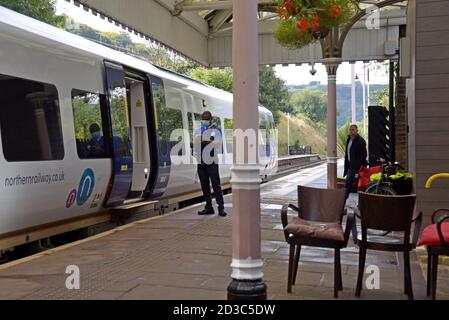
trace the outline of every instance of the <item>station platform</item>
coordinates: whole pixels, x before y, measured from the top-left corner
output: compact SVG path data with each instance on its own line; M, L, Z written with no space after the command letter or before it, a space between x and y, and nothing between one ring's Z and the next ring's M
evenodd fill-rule
M227 299L227 287L230 282L232 243L231 239L232 195L225 196L227 217L211 216L198 216L197 211L202 209L203 203L160 216L138 221L92 237L0 266L0 299L158 299L177 300ZM326 164L308 168L262 185L261 197L262 252L264 263L264 280L268 286L268 299L333 299L333 250L306 247L302 250L297 282L291 294L287 294L288 247L285 242L280 219L280 208L286 202L295 202L298 184L326 187ZM375 264L381 269L379 290L363 289L361 298L354 297L358 263L358 248L352 244L341 252L344 290L340 294L340 299L407 299L403 292L402 254L368 251L367 264ZM425 266L420 262L419 255L424 252L421 248L411 255L413 284L415 299L426 299ZM440 267L437 299L449 299L449 268ZM80 290L70 290L66 289L66 267L76 265L80 271ZM353 193L348 202L354 204L357 196Z

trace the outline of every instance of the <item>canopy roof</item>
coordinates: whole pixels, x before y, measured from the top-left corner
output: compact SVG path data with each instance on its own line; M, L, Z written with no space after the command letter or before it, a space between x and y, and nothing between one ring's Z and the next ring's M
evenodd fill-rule
M82 4L86 10L116 23L124 28L146 37L167 47L177 53L210 67L216 66L221 67L230 65L232 61L232 0L135 0L131 1L113 0L81 0L73 2L78 5ZM398 48L399 26L406 24L406 9L407 1L381 8L381 28L377 30L368 30L363 21L356 24L349 34L344 46L343 59L347 61L396 59L397 55L392 53L391 48ZM260 64L268 65L279 64L297 64L315 62L321 59L321 51L318 44L300 50L289 50L280 46L273 37L272 32L278 18L275 12L275 0L259 0L259 24ZM382 0L361 0L361 9L378 3Z

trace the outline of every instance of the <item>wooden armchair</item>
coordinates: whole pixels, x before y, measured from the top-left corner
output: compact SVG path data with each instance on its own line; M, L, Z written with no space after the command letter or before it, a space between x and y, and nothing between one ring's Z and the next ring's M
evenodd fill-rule
M384 251L403 252L404 256L404 273L405 293L408 295L409 299L413 299L413 294L410 265L410 251L416 247L416 243L418 239L421 226L422 212L415 213L415 205L416 195L395 196L371 194L359 192L359 202L358 207L361 220L361 235L357 234L357 229L353 227L354 240L360 248L359 255L359 266L356 292L356 296L360 297L364 272L367 249ZM367 230L379 230L396 233L400 232L402 237L396 237L389 233L382 235L371 235ZM410 239L412 222L414 225L414 233L412 239Z
M352 214L347 216L346 229L342 230L342 220L344 215L345 195L346 189L341 189L329 190L298 186L298 197L299 207L289 204L284 205L281 211L281 217L284 230L285 240L290 246L288 277L288 286L287 291L291 294L292 288L296 281L301 250L302 245L335 249L334 264L334 297L338 298L338 291L343 290L340 257L340 249L345 248L349 238L354 218ZM289 208L297 212L298 216L289 223L287 213Z
M427 268L427 296L431 296L434 301L436 299L437 277L439 255L444 255L449 256L449 209L437 209L432 216L432 224L426 227L423 231L418 245L425 245L427 250L428 257Z

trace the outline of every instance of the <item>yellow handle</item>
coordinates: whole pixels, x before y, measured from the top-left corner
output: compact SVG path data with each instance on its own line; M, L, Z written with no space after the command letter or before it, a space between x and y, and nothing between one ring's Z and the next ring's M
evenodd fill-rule
M432 176L428 179L425 185L425 188L430 188L430 186L435 180L444 178L449 179L449 173L440 173Z

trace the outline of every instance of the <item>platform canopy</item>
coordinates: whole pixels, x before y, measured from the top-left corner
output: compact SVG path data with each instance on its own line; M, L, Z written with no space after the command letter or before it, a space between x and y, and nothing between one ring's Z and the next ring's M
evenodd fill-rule
M130 31L148 38L170 49L179 54L208 67L221 67L230 66L232 61L232 0L134 0L130 1L116 0L81 0L73 2L77 5L82 5L85 9ZM396 59L399 40L399 25L406 25L406 1L380 9L380 29L368 29L366 20L359 21L350 32L345 42L343 56L343 61L368 61L373 60ZM259 0L259 61L260 65L291 64L301 64L321 61L322 56L320 45L316 44L300 50L289 50L279 45L273 35L273 29L278 18L272 0ZM382 0L362 0L362 8L374 5Z

